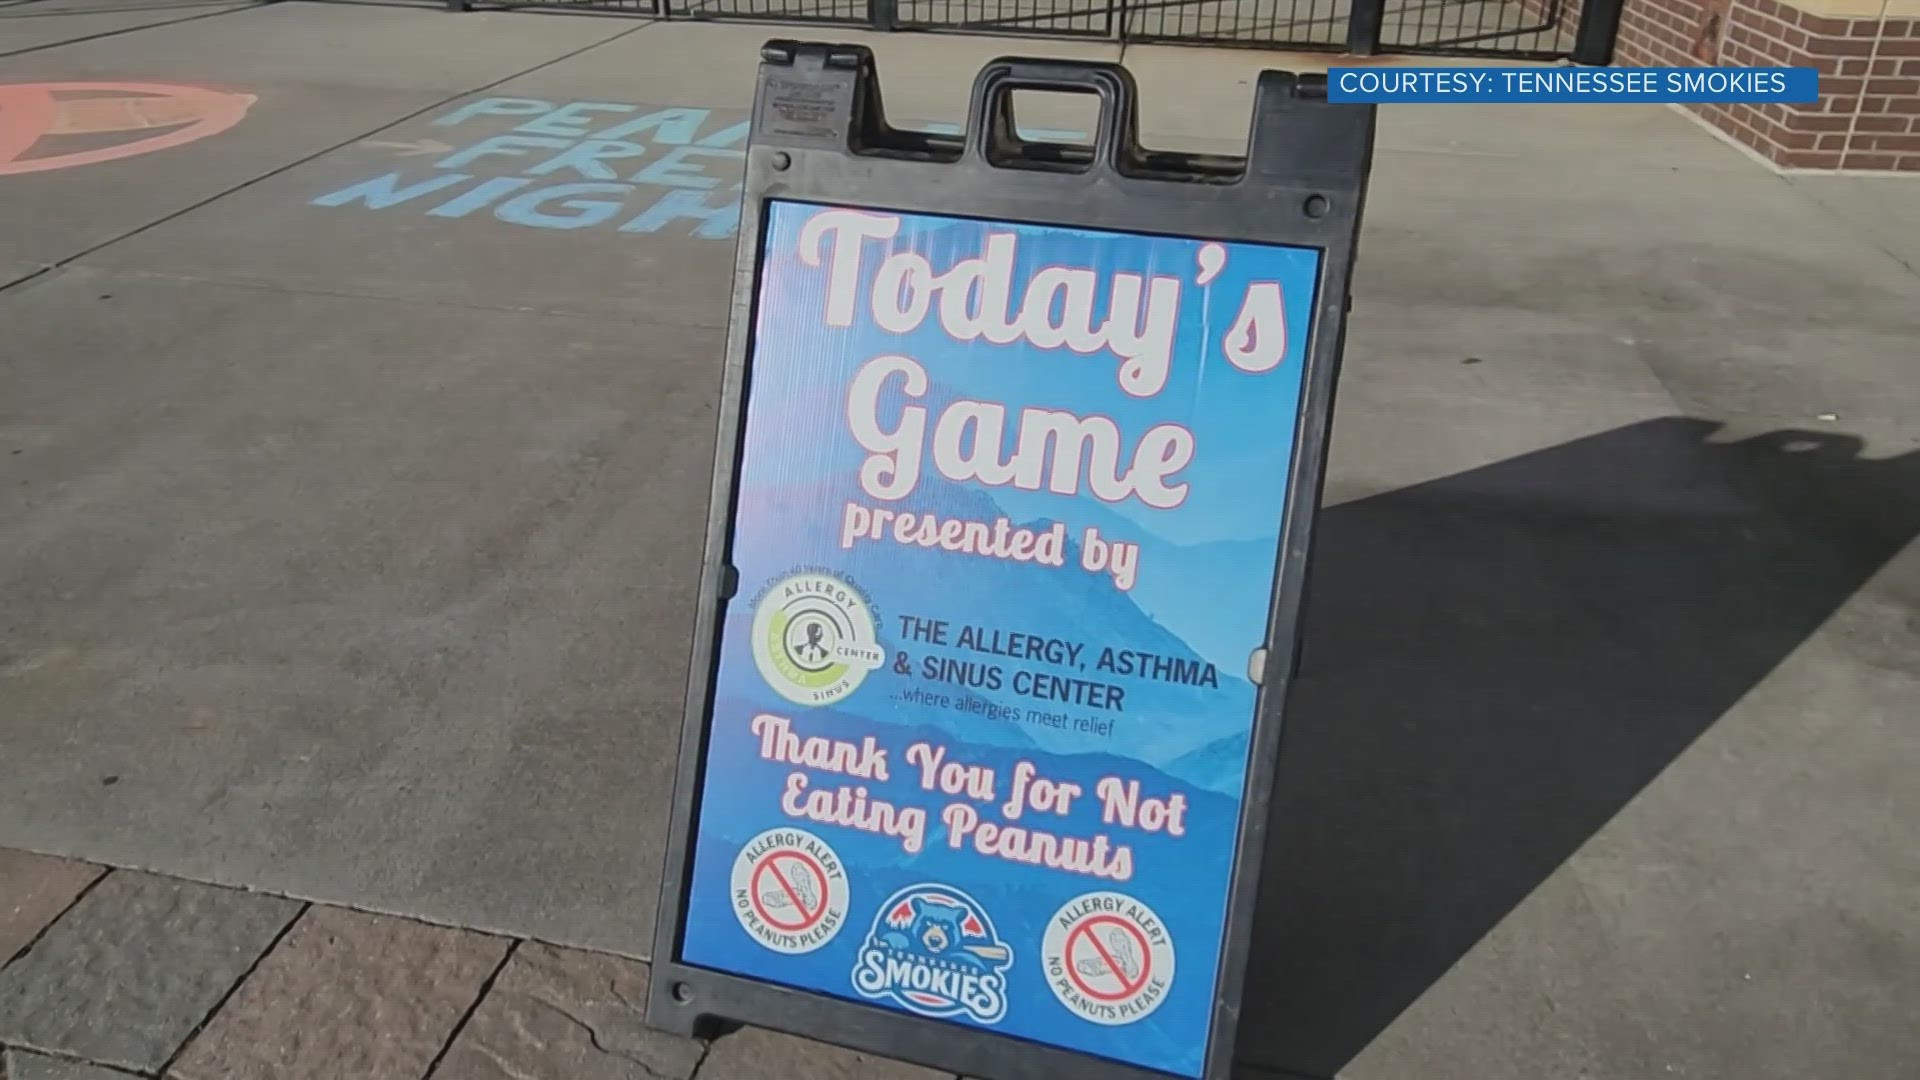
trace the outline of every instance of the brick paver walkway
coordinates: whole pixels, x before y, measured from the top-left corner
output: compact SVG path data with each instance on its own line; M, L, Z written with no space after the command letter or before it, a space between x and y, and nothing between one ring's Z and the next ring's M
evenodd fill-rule
M708 1043L657 1032L642 1023L649 967L630 959L0 848L0 1080L123 1080L128 1075L177 1080L595 1080L738 1080L773 1077L813 1080L940 1080L940 1073L766 1031L747 1029Z

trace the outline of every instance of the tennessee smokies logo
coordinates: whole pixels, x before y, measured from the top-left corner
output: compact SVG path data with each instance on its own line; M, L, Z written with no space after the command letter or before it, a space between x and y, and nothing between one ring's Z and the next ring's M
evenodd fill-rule
M873 610L856 587L830 574L801 571L773 583L757 601L750 640L756 665L768 685L788 701L810 706L827 705L852 693L885 658L878 645Z
M1004 1017L1007 1008L1005 971L1013 962L1012 950L999 938L984 910L969 895L948 886L927 883L903 888L882 905L860 951L852 979L855 990L868 999L894 1002L913 1012L936 1018L965 1016L981 1024L995 1024Z

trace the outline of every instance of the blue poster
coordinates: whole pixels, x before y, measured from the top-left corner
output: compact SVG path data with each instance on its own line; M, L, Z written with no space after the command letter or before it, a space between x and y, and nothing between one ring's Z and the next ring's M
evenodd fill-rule
M741 586L725 612L681 960L687 963L1105 1057L1181 1076L1199 1076L1208 1042L1255 698L1249 663L1265 636L1320 255L1314 251L774 202L765 231L732 551Z

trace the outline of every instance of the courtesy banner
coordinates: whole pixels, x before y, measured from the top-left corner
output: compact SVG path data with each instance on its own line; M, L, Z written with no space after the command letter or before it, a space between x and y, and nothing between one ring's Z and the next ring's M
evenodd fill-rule
M1249 662L1265 638L1320 258L1316 250L993 222L775 201L767 204L730 558L741 583L724 616L680 961L1185 1075L1200 1076L1208 1038L1256 693Z

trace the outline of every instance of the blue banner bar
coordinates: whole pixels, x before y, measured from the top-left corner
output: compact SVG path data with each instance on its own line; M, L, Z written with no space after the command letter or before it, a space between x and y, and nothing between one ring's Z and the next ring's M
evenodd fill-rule
M1334 67L1329 70L1329 100L1336 102L1415 103L1697 103L1811 103L1818 100L1818 70L1813 68L1775 67L1506 68L1498 67L1429 68Z

